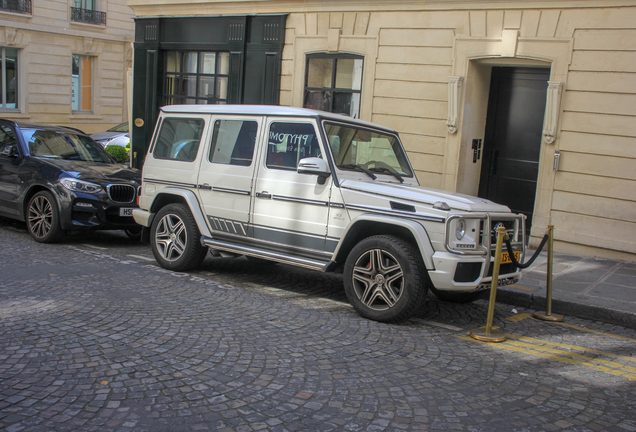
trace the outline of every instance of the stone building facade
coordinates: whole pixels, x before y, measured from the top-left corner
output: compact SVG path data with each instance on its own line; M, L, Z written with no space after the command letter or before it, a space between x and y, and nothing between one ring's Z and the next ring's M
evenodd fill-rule
M422 185L492 198L528 215L532 246L539 243L548 225L555 225L556 251L636 261L636 2L619 0L487 1L347 1L320 0L204 1L194 3L129 0L136 15L136 47L147 47L145 24L154 18L168 24L173 17L196 17L200 20L251 20L272 18L284 27L270 51L277 90L273 100L251 92L244 79L245 63L229 67L229 86L245 90L233 103L253 102L316 107L347 113L397 129L401 136ZM151 90L161 95L166 83L162 53L173 49L168 39L151 50L157 57L157 85ZM177 36L190 42L190 49L201 35L194 32ZM133 147L142 155L148 143L136 141ZM148 107L148 101L134 98L140 112ZM239 53L248 51L219 45L218 50ZM264 82L272 78L263 73L251 77ZM218 36L230 41L231 33Z
M133 11L124 0L5 0L0 3L0 46L2 58L0 117L37 123L54 124L76 127L90 133L104 130L116 124L127 121L127 70L132 67L132 44L134 33Z

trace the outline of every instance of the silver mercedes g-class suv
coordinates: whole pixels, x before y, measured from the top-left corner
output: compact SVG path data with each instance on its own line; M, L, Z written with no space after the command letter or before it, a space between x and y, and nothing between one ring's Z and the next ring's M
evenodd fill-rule
M495 246L494 229L505 225L518 260L524 258L525 217L511 213L507 207L479 198L421 187L396 131L375 124L325 112L290 107L235 105L175 105L162 108L144 165L139 209L132 210L136 222L150 229L150 241L154 257L163 268L184 272L200 265L209 249L228 255L288 264L326 272L343 272L345 295L363 317L383 322L405 321L423 306L428 289L443 300L462 302L474 300L480 291L490 288ZM498 285L517 283L521 273L504 251Z

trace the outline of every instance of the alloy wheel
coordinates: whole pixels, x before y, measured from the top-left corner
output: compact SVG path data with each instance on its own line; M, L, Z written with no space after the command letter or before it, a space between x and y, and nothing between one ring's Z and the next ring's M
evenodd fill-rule
M34 198L29 207L28 217L28 221L31 233L37 238L41 239L47 236L51 230L53 219L53 209L50 201L43 196L38 196Z
M370 249L359 257L353 269L352 282L357 296L363 305L373 310L379 311L386 310L394 306L400 298L404 289L404 273L401 266L395 257L386 251L379 249Z
M187 233L185 225L181 218L174 214L166 214L158 223L155 236L155 241L157 249L163 259L170 262L178 260L185 252L187 244Z

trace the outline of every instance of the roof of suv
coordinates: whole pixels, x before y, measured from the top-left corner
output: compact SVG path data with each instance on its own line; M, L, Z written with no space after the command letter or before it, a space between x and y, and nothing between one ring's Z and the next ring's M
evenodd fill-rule
M322 111L303 108L281 106L269 105L226 105L216 104L214 105L169 105L161 107L162 111L168 113L216 114L224 114L274 116L283 116L308 117L326 119L356 124L362 126L385 130L392 133L396 133L393 129L373 123L357 119L344 115Z

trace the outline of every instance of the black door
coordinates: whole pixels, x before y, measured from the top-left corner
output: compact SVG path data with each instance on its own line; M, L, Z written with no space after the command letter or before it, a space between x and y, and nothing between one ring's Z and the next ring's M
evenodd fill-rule
M509 206L514 213L524 213L527 217L526 228L530 230L535 199L546 97L550 69L540 68L493 67L488 107L483 159L479 190L479 196Z

